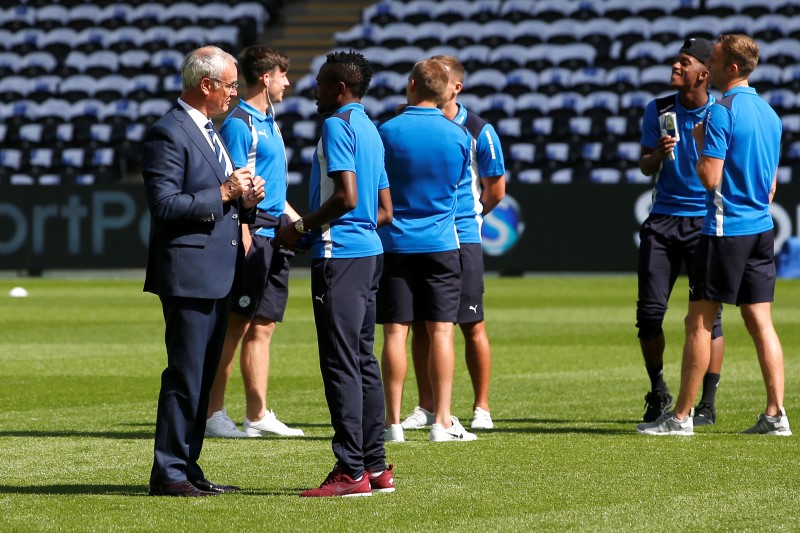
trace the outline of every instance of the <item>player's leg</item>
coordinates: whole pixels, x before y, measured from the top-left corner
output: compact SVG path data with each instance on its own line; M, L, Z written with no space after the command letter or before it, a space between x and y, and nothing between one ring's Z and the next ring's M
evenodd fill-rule
M650 381L650 390L645 397L646 412L643 417L644 422L652 422L672 407L673 400L668 387L663 377L663 356L665 348L665 338L662 326L672 288L680 271L682 259L673 249L673 244L681 218L662 215L651 215L640 228L640 244L638 262L637 328L641 352Z
M385 253L384 258L384 266L376 301L376 322L383 324L384 342L381 358L381 370L383 382L386 416L385 425L387 429L394 429L398 433L393 437L387 434L387 440L403 440L400 424L402 395L407 368L406 342L413 316L413 296L411 290L413 282L414 269L409 263L408 254Z
M428 371L428 357L430 342L425 322L421 321L414 321L411 325L412 338L411 343L412 355L412 359L417 382L418 398L418 406L423 408L429 412L433 412L433 398Z
M218 371L215 377L209 397L209 418L214 413L221 410L224 406L224 398L227 385L232 370L233 362L240 341L244 335L248 328L249 322L248 318L235 313L230 313L221 357Z
M446 428L451 426L451 411L452 388L454 371L453 324L448 322L442 322L426 321L426 327L430 341L428 356L428 368L433 396L435 423L441 424Z
M249 421L257 421L262 419L266 413L267 401L267 389L269 376L270 350L271 339L276 326L274 321L257 316L253 318L250 326L242 341L242 348L240 356L240 364L244 384L246 403L246 416Z
M473 407L472 428L477 429L493 429L493 423L491 419L489 404L489 388L491 373L491 350L485 326L483 301L484 287L484 271L482 245L477 244L463 244L459 250L460 262L462 268L460 300L457 321L465 339L465 358L473 389Z
M409 329L409 323L385 323L383 327L384 333L384 344L381 359L381 369L384 388L386 415L386 429L395 424L400 424L402 396L407 367L406 341Z

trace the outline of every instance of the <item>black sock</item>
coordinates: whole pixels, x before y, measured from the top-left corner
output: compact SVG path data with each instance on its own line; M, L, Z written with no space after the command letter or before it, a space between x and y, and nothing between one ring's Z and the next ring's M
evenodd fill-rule
M714 407L715 401L715 397L721 375L717 373L705 373L703 380L703 389L700 403L707 403Z
M663 379L663 364L653 367L646 367L651 383L651 391L660 390L665 392L669 392L668 388L666 384Z

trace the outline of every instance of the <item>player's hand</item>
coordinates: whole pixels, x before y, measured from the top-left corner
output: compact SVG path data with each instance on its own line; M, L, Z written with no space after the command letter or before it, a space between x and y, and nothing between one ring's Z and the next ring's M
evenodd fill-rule
M258 204L265 196L264 186L266 182L259 176L255 176L250 181L249 187L244 193L242 197L242 205L247 209L251 208Z
M295 228L294 224L287 224L280 228L276 233L276 235L271 244L273 248L283 247L294 251L294 246L302 234Z
M660 156L662 160L669 154L673 152L677 142L676 138L668 135L662 135L658 141L656 150L658 151Z
M220 187L223 203L238 199L246 192L250 189L252 182L252 171L248 168L244 167L235 170Z

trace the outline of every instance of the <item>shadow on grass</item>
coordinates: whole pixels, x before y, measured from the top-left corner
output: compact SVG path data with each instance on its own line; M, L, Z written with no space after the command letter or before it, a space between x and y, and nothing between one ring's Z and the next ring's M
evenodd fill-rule
M482 433L521 433L544 434L571 434L620 435L629 434L635 430L635 424L640 423L640 420L632 419L604 420L581 420L520 418L510 419L495 419L496 424L494 429L489 432L478 432ZM604 425L612 425L622 424L628 427L623 428L615 427L600 427ZM577 426L574 424L582 424Z
M107 485L77 484L17 486L0 485L0 494L37 495L94 495L117 496L131 496L135 497L148 496L148 485ZM306 488L287 488L267 491L259 490L247 490L246 488L239 492L229 495L220 495L224 498L235 496L297 496Z
M0 431L0 437L65 438L74 438L78 437L91 438L99 438L119 440L151 440L155 437L154 426L152 431L92 431L70 430L54 430L42 431L28 430ZM236 440L257 442L267 440L296 440L321 441L330 441L331 436L284 437L276 435L269 435L265 437L244 439L234 439ZM215 441L228 440L232 439L213 437L206 437L205 441L211 440ZM295 427L331 427L328 425L304 425Z

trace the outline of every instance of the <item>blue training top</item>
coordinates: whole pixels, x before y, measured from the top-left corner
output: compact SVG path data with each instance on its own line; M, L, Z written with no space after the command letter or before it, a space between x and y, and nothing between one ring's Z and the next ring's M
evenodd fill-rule
M678 131L680 138L674 150L675 160L664 159L660 171L656 174L651 213L667 215L693 217L704 216L706 212L706 192L697 175L696 168L699 157L696 144L692 136L692 130L695 124L700 123L715 100L711 94L708 95L708 102L703 106L696 109L687 109L679 102L678 93L653 100L646 105L642 125L641 145L654 150L662 134L660 130L659 116L668 111L676 113Z
M447 119L438 108L409 106L400 114L386 122L378 129L386 150L386 170L392 187L393 223L378 230L386 252L403 253L428 253L459 249L459 243L455 228L456 190L460 181L470 179L470 137L466 129Z
M283 139L272 115L263 113L241 99L239 104L228 116L221 127L220 134L232 158L235 168L249 167L255 175L261 176L265 181L265 197L257 206L258 210L277 217L284 213L287 183L287 165ZM275 234L275 228L261 228L254 234L272 238Z
M714 236L735 236L756 234L771 230L774 225L769 212L769 195L779 161L782 122L770 105L759 96L754 88L745 86L732 88L714 105L709 108L705 122L705 141L702 155L724 160L722 179L716 189L707 193L707 209L702 234Z
M321 228L321 235L316 230L311 251L312 258L352 258L373 256L383 253L381 242L376 232L378 211L378 191L389 187L384 168L384 148L374 123L365 113L363 105L352 102L340 108L323 122L321 136L314 154L309 185L309 211L315 211L333 194L334 185L331 173L349 171L356 174L358 200L357 207Z
M493 127L477 114L468 111L462 104L458 104L458 111L452 122L464 126L471 135L470 166L471 176L470 180L462 180L458 187L457 194L456 226L460 243L481 243L481 228L483 220L482 213L483 207L480 201L482 187L481 178L499 177L505 174L504 160L500 141Z

